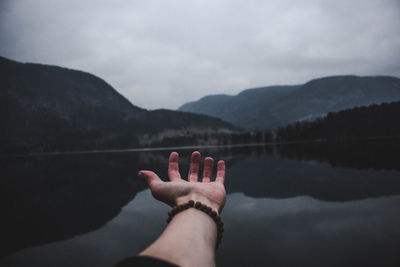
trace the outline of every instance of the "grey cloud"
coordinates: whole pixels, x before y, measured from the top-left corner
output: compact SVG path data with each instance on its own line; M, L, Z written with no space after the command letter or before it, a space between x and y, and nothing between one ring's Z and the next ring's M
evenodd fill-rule
M304 1L287 0L262 1L258 0L186 1L173 1L150 0L145 1L101 0L78 1L46 0L3 0L0 13L0 55L22 61L37 62L59 65L91 72L106 80L135 104L147 108L176 108L185 102L197 99L207 94L218 93L234 94L245 88L275 84L298 84L319 76L342 74L375 75L379 74L400 76L400 8L397 0L345 1L314 0Z

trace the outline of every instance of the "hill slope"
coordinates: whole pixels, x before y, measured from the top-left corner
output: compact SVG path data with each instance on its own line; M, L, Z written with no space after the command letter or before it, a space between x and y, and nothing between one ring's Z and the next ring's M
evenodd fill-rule
M324 115L329 112L350 108L356 106L375 104L400 100L400 79L393 77L378 76L374 77L338 76L316 79L302 85L294 86L272 86L245 90L235 96L221 95L213 95L204 97L197 101L185 104L178 109L184 111L203 114L218 117L239 126L251 129L275 129L286 124L301 120L307 120Z
M0 149L5 150L14 150L18 147L36 150L60 150L83 149L136 146L139 142L138 138L141 134L158 133L168 130L182 130L186 131L195 129L215 131L235 129L232 125L221 120L205 116L166 110L148 111L133 105L103 80L91 74L59 67L35 64L23 64L0 57L0 123L3 129L0 133Z

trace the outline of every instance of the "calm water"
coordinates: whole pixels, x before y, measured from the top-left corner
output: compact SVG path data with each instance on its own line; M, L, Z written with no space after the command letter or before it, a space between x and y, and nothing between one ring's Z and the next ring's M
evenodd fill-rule
M398 146L376 144L367 146L328 147L321 145L277 148L259 147L200 151L205 155L227 160L228 172L226 186L228 194L226 206L222 214L225 225L225 235L217 255L218 266L400 266L399 246L400 242L400 164L398 158L400 150ZM56 156L1 160L1 207L4 215L1 224L1 266L109 266L123 258L138 253L153 241L164 229L168 207L154 200L144 184L135 177L138 169L153 169L165 177L169 151ZM187 163L191 151L180 151L182 163ZM188 164L183 164L181 170L187 172Z

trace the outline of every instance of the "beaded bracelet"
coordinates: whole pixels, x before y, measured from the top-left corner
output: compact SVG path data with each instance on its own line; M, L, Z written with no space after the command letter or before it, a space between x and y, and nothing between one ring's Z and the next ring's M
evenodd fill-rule
M192 200L191 200L187 202L187 203L176 206L171 209L168 213L168 217L166 221L168 223L170 222L175 215L185 210L190 208L194 208L203 212L207 214L213 219L217 226L217 236L216 249L218 248L221 242L223 233L224 231L224 224L222 221L220 216L208 206L203 204L200 202L196 202Z

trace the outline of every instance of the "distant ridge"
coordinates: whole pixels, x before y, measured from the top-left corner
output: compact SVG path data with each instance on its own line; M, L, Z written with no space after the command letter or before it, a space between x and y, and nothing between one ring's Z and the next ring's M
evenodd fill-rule
M400 78L385 76L371 76L363 77L347 75L345 76L337 76L325 77L312 80L302 85L286 86L271 86L244 90L236 95L208 95L197 101L187 103L181 106L178 110L217 117L241 127L249 129L265 129L272 130L296 121L307 120L322 116L330 112L360 106L400 100Z

